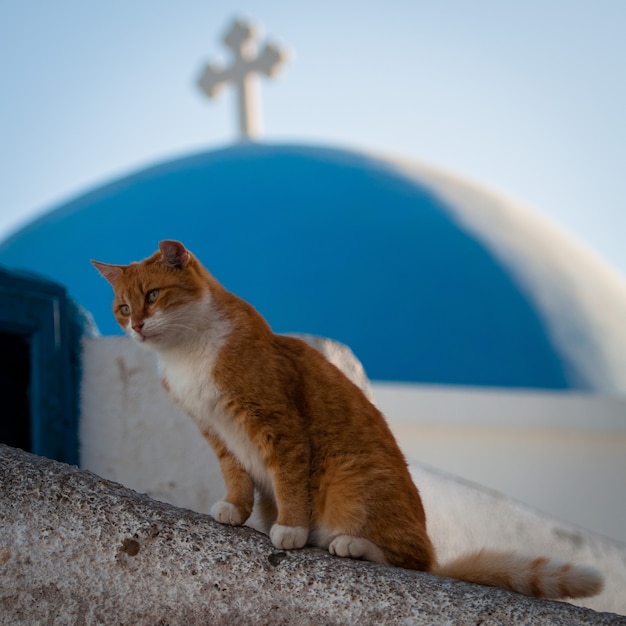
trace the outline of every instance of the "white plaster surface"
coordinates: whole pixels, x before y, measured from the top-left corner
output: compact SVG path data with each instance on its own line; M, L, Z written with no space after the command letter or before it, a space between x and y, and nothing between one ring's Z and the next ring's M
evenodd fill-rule
M504 493L555 516L626 543L626 397L590 395L592 394L489 390L472 388L422 387L409 385L374 383L373 387L378 405L386 416L406 456Z
M82 466L152 497L200 512L208 512L212 504L223 495L223 485L217 461L191 420L175 407L161 388L152 355L123 336L85 340L82 406L80 433ZM411 468L423 496L429 522L429 530L442 557L484 545L522 549L526 552L550 555L596 566L606 575L608 583L603 595L580 602L583 606L626 614L626 546L565 523L561 523L501 495L414 463ZM394 416L391 422L405 451L412 445L406 420L426 411L436 423L438 405L443 415L455 413L431 397L406 413L395 412L389 398L377 388L379 406L387 404ZM321 344L334 347L328 352L362 377L362 371L355 365L353 356L335 344ZM470 410L471 404L465 396L449 401L456 409L457 420L464 416L477 417ZM483 410L489 402L486 394L473 408L482 410L484 428L489 425L489 413ZM606 418L607 428L619 417L619 411L614 415L609 411ZM541 420L535 413L533 418L540 426ZM584 410L577 419L584 420Z

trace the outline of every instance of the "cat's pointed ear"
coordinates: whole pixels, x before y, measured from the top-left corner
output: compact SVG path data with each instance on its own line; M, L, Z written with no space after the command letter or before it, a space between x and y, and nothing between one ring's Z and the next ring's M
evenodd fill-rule
M168 267L180 269L184 268L190 262L190 254L182 243L174 240L164 240L159 243L159 248L162 254L162 263Z
M124 270L124 266L115 265L107 264L91 260L92 265L96 268L105 279L113 286L117 285L116 284L122 276Z

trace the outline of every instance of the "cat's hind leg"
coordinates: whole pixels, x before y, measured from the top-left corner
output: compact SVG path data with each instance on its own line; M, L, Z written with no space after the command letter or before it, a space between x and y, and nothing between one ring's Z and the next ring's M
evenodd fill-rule
M361 458L359 464L348 458L328 465L315 493L314 510L314 521L316 545L327 548L332 554L344 557L359 558L374 562L418 570L429 571L435 561L434 550L426 532L425 517L418 493L405 466L400 465L400 470L392 464L385 468L383 460L372 458L370 466L383 465L374 471L364 466Z
M336 556L357 559L362 559L376 563L387 564L388 562L381 548L368 539L344 534L341 534L333 539L328 548L330 553Z

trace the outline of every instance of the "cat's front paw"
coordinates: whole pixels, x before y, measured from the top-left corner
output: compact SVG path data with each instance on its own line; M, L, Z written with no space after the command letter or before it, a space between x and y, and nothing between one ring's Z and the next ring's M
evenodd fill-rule
M213 505L210 512L212 517L217 521L221 523L236 526L241 525L244 521L236 506L226 501L219 501Z
M274 524L270 530L270 538L275 547L283 549L294 549L301 548L305 545L308 538L308 528L302 527L296 527L286 526L278 524Z

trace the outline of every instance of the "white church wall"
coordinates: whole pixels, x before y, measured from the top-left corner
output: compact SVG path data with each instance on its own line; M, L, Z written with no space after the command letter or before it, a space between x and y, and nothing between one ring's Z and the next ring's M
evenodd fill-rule
M218 463L193 421L175 407L160 384L153 355L139 347L126 337L102 337L84 340L83 359L83 375L79 434L81 467L131 488L172 504L208 513L211 503L223 496L223 484Z
M557 517L626 543L626 398L576 393L482 390L474 388L427 387L407 385L373 383L374 395L407 457L499 491Z

